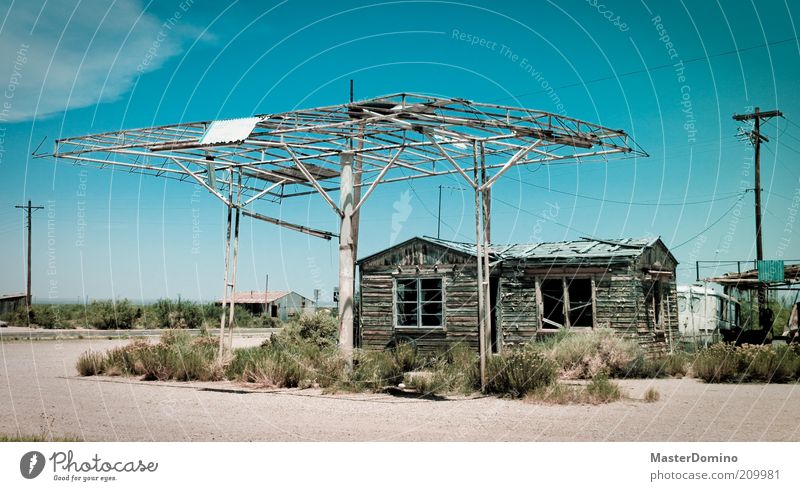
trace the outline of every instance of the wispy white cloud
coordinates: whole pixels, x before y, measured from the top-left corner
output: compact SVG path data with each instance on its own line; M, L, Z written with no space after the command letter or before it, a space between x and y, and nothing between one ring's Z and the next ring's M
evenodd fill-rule
M71 109L115 100L131 89L137 77L146 72L158 69L168 59L180 54L183 44L197 33L187 22L188 10L181 9L180 3L176 3L176 14L164 19L143 11L143 5L135 0L98 1L74 0L43 1L24 0L13 3L0 17L7 14L0 36L0 120L14 122L55 115Z

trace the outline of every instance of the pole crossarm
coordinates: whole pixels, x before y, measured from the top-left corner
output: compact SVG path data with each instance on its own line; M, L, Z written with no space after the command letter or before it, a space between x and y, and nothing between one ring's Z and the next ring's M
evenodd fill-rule
M401 148L395 155L387 164L381 171L371 184L364 195L358 202L354 208L353 213L357 213L362 206L366 201L375 189L385 175L389 170L396 162L403 150Z
M183 170L197 182L218 198L224 203L228 206L233 206L233 204L217 191L214 189L207 183L197 174L186 167L183 163L178 160L173 159L178 167L182 168Z
M334 237L338 237L338 234L322 230L319 230L304 226L295 224L247 210L242 209L242 214L246 216L284 227L289 229L308 234L309 235L327 240L330 240Z
M541 140L537 140L536 142L520 150L493 176L481 185L479 189L481 191L488 189L508 170L513 166L525 155L540 143Z
M295 164L306 178L337 214L341 216L343 215L343 211L339 208L328 194L322 187L314 176L312 176L306 166L297 159L295 155L288 146L287 150L294 160Z

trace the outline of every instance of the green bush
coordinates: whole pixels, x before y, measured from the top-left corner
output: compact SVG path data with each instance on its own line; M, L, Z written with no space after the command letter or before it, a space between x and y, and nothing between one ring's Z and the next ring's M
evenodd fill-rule
M338 325L337 320L326 313L320 312L313 314L304 314L287 324L280 333L275 334L272 338L283 340L289 343L300 343L309 342L321 348L334 347L337 345L338 335Z
M187 301L182 301L174 302L169 299L159 299L145 309L146 315L145 323L147 327L165 328L174 329L195 329L200 328L203 322L203 308L193 302Z
M126 299L117 302L111 301L94 301L88 306L87 313L88 322L91 327L99 329L132 329L141 312L129 301Z
M204 304L200 307L202 313L203 319L205 323L211 326L218 327L221 317L222 313L222 309L221 305L212 302Z
M10 325L15 326L28 326L28 317L26 305L22 305L16 309L12 312L6 314L4 318ZM33 324L33 315L31 321Z
M41 328L50 329L57 327L58 320L56 310L52 305L32 305L32 309L31 322Z
M487 391L491 393L521 397L535 389L553 384L557 378L557 367L554 362L530 346L505 350L502 354L489 357L487 361Z

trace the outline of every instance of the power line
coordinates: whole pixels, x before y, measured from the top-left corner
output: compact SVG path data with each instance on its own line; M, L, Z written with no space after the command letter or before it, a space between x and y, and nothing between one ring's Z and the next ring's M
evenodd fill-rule
M705 200L669 203L658 203L646 202L624 201L601 198L573 193L566 191L551 188L547 186L538 185L520 180L510 176L506 178L529 186L534 187L552 192L595 201L633 206L682 206L700 204L704 204L731 199L742 193L738 192L724 193L724 195Z
M649 68L634 70L617 75L611 75L598 78L583 82L578 82L561 85L539 90L496 99L493 102L508 100L546 92L552 89L556 90L575 87L585 86L599 82L617 79L638 74L651 72L667 68L674 68L673 62ZM777 41L718 53L706 56L700 56L682 61L686 64L718 57L733 54L794 41L798 40L797 36Z
M671 246L670 249L674 250L683 246L689 243L713 227L717 224L734 209L737 204L744 198L745 194L743 192L734 204L724 212L720 217L707 227L693 236L689 239L675 246Z
M497 196L492 196L492 200L506 205L511 207L525 214L538 218L543 218L543 217L534 213L519 207L511 203L496 197ZM578 233L584 236L589 237L592 235L588 233L563 224L555 220L551 219L544 218L548 223L552 223L559 226L564 228Z

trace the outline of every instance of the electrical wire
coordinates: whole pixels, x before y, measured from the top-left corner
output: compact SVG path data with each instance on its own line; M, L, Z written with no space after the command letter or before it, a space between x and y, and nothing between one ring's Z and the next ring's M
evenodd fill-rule
M651 72L668 68L674 68L673 62L653 67L629 71L618 75L611 75L598 78L583 82L577 82L534 91L501 98L491 101L496 102L518 98L547 92L550 90L558 90L568 88L584 86L605 81L618 79L629 76L634 75ZM773 42L727 51L705 56L700 56L682 61L686 64L709 59L743 52L760 48L796 41L798 37L793 37Z
M496 197L494 194L491 198L493 202L498 202L505 205L509 206L525 214L538 218L543 218L543 217L534 213L519 207L511 203ZM577 229L561 223L555 220L549 219L544 219L549 223L551 223L564 228L571 231L576 232L580 234L585 237L591 237L591 234Z
M699 204L706 204L731 199L741 194L741 192L724 193L725 195L705 200L669 203L658 203L646 202L624 201L607 199L573 193L566 191L555 189L545 186L538 185L520 180L507 175L507 179L511 180L533 187L545 190L552 192L601 202L634 206L683 206Z
M674 250L679 248L689 243L710 229L716 225L732 211L736 206L744 197L746 193L742 193L738 200L729 208L716 220L707 227L693 236L687 240L675 246L671 246L669 250Z

